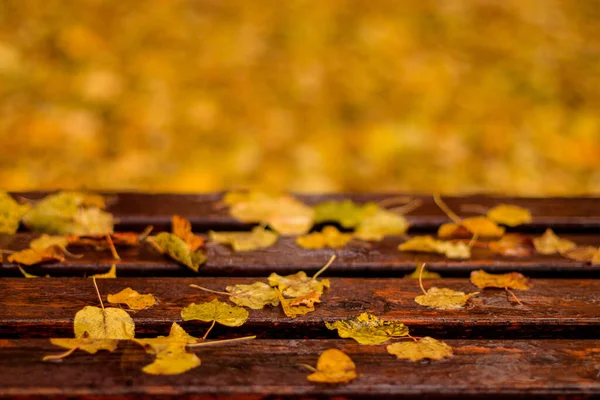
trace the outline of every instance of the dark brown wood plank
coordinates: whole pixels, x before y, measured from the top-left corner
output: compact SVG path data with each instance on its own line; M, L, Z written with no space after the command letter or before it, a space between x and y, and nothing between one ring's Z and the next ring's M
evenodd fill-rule
M466 309L450 311L433 311L414 302L414 297L421 293L417 281L409 279L369 279L331 278L331 288L324 295L315 312L293 319L284 316L280 308L269 307L262 310L250 310L250 318L243 327L232 329L215 328L215 335L235 333L256 334L268 338L336 337L335 333L326 329L323 322L355 317L362 312L369 312L386 319L403 321L414 335L436 334L446 337L596 337L600 331L600 280L533 279L533 288L527 291L515 291L525 305L519 306L501 289L486 289L473 299ZM20 279L0 278L0 337L49 337L71 334L73 317L77 311L87 305L99 305L91 279ZM207 301L216 298L227 302L227 297L199 291L188 286L192 283L222 292L228 284L253 283L254 279L244 278L123 278L97 280L100 291L104 297L130 286L141 293L152 293L160 300L157 306L133 314L138 335L152 335L162 332L175 321L180 321L180 310L191 303ZM469 292L477 290L467 279L443 279L425 282L426 287L436 286ZM191 321L182 324L193 334L202 335L209 324Z
M216 229L243 228L248 226L230 217L220 202L223 193L199 194L162 194L118 193L114 203L108 209L118 218L123 229L142 228L151 223L160 229L168 228L172 215L176 213L189 218L197 230ZM451 196L443 198L453 210L463 217L477 215L471 212L461 212L461 205L476 204L486 207L491 207L503 203L515 204L530 209L534 218L532 223L519 227L519 230L544 229L549 226L559 230L584 230L600 228L600 198L588 197L566 198L533 198L474 195L455 197ZM351 199L360 203L371 201L376 202L393 197L409 197L422 200L422 205L407 216L414 229L427 230L433 229L449 220L434 203L430 195L414 195L391 193L387 194L347 194L303 195L297 196L311 206L329 200ZM17 193L17 195L32 198L40 198L44 193Z
M43 396L49 398L121 398L125 396L202 399L214 396L245 399L266 397L337 398L505 398L509 396L525 396L529 398L594 398L600 395L600 340L515 340L509 341L447 340L456 353L451 359L413 363L397 359L386 352L386 346L360 346L349 340L258 340L237 345L199 348L195 350L203 365L182 375L170 376L147 376L139 370L152 359L131 343L122 343L115 353L100 352L95 355L77 352L60 363L43 363L41 357L61 351L46 340L0 340L0 398L31 398ZM305 377L310 373L298 364L315 365L319 354L327 348L337 348L347 353L357 365L358 379L343 385L327 385L308 382Z
M473 270L484 268L492 272L518 271L529 274L545 275L554 273L585 274L600 274L600 266L594 266L557 255L548 256L536 254L523 258L507 257L495 254L485 248L474 248L472 258L468 260L452 260L439 255L408 252L400 252L397 246L405 240L400 237L388 237L380 242L353 242L340 249L308 250L297 247L293 238L285 237L267 249L236 253L227 246L208 242L206 249L208 260L200 269L199 275L218 276L264 276L272 272L292 273L300 269L313 272L321 268L334 253L338 257L327 273L331 276L365 275L388 276L401 276L413 270L418 263L426 262L431 270L450 276L464 276ZM193 272L156 252L147 242L138 248L120 249L121 261L115 261L109 251L96 251L90 247L72 248L72 252L84 254L83 258L67 260L63 263L52 263L25 268L32 273L41 275L62 276L82 276L105 272L113 263L117 263L120 276L193 276ZM29 241L36 235L23 233L12 236L0 235L0 249L19 250L28 247ZM563 235L581 245L600 246L600 235L583 235ZM20 276L17 265L10 263L5 259L0 268L0 276Z

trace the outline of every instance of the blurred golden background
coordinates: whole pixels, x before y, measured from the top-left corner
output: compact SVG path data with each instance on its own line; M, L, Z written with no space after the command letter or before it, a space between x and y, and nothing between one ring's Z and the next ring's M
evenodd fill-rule
M10 190L74 188L193 192L245 187L267 187L305 192L354 191L440 191L446 193L485 191L533 195L600 193L600 2L593 0L420 0L416 1L192 0L3 0L0 10L0 186Z

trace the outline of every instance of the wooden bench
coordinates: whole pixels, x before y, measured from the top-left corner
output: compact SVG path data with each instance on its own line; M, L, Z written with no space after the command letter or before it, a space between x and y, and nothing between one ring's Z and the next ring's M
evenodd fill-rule
M115 293L127 287L155 295L160 304L132 314L138 338L167 334L172 322L179 322L191 335L202 336L208 324L181 321L180 310L189 304L223 297L191 288L191 282L219 292L231 284L265 281L269 273L316 272L334 253L338 258L325 273L332 285L314 312L291 320L278 308L251 310L248 321L239 328L214 327L211 338L256 335L258 339L233 346L224 345L196 349L203 365L179 376L150 376L139 371L151 358L133 344L123 344L116 352L76 353L59 363L43 363L42 356L58 351L47 338L72 336L73 315L85 305L99 305L92 281L81 277L106 272L114 262L109 252L83 251L85 257L27 268L36 275L50 274L61 279L24 279L15 265L4 261L0 270L0 398L100 398L147 397L226 398L331 397L342 398L375 397L459 397L463 398L527 396L539 398L600 398L600 267L558 256L504 257L476 247L472 259L459 261L436 255L399 252L397 247L405 238L391 236L367 246L352 243L341 249L307 250L295 246L293 238L283 238L267 249L237 253L222 244L207 243L208 262L196 274L154 251L148 244L119 251L118 279L96 280L101 294ZM199 195L147 195L122 193L109 209L119 220L117 230L169 229L171 216L176 213L191 219L195 232L232 229L245 230L250 227L231 218L220 204L221 194ZM457 211L465 204L495 205L503 202L523 206L533 212L533 222L511 230L539 235L548 227L582 245L600 246L600 199L588 198L533 199L474 196L445 199ZM385 345L362 346L327 329L324 323L356 316L365 311L389 320L398 320L410 327L412 336L432 336L454 347L454 357L445 360L412 362L397 359L386 352ZM523 305L515 305L503 290L484 289L463 310L437 311L420 306L412 300L421 292L417 281L402 277L424 261L430 270L442 274L443 279L426 281L426 286L441 286L472 293L476 289L469 281L469 271L481 269L491 272L518 271L532 278L533 288L517 292ZM359 378L345 385L317 384L305 380L309 372L298 364L315 365L320 353L327 348L341 349L355 361ZM432 232L448 219L426 195L421 206L407 216L412 225L408 235ZM0 236L0 249L17 250L25 248L34 234L23 232ZM308 204L345 197L361 202L390 197L381 195L300 196ZM461 217L475 214L460 211Z

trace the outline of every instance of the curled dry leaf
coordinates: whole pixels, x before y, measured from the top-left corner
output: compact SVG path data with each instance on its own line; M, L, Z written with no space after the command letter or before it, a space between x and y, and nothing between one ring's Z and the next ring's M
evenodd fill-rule
M76 338L103 339L120 339L125 340L134 338L135 325L133 320L126 311L116 308L102 308L91 306L87 306L76 313L74 321L74 333Z
M437 240L427 234L426 236L416 236L399 245L399 250L403 251L422 252L442 254L451 259L468 259L471 255L471 250L470 246L462 242L454 242Z
M247 285L242 284L238 285L227 286L226 291L230 293L229 299L234 303L240 306L247 307L253 309L262 309L266 305L279 306L279 299L276 292L276 289L263 282L254 282L253 284Z
M357 317L352 319L336 321L332 323L325 322L327 328L331 330L337 330L340 337L345 338L351 338L355 340L360 344L367 345L384 343L392 338L406 336L409 334L409 329L403 323L396 321L388 321L382 320L375 316L368 313L362 313Z
M300 247L308 249L321 249L326 247L333 248L338 248L343 247L352 240L353 236L352 234L344 233L340 232L335 226L325 226L321 232L316 232L303 236L296 237L296 244Z
M148 237L147 241L151 243L155 249L162 254L166 254L174 260L186 266L195 272L198 272L200 265L206 261L206 257L201 250L191 251L187 244L179 237L167 232L162 232L156 235Z
M60 192L48 196L37 202L31 210L23 216L22 222L33 231L44 233L65 235L69 234L78 235L105 235L113 232L114 221L112 215L102 210L105 206L105 199L101 196L77 192Z
M533 238L533 243L537 252L541 254L548 255L559 253L565 253L575 248L576 244L570 240L564 239L559 238L551 229L547 229L543 235L537 238Z
M21 218L30 210L30 206L26 204L21 205L17 202L5 191L0 191L0 234L14 234L17 232Z
M518 206L505 204L501 204L487 211L487 217L497 223L513 227L532 222L532 216L529 210Z
M421 305L440 310L453 310L463 308L471 297L479 293L480 292L465 294L464 292L456 291L446 288L432 287L422 295L420 295L415 298L415 302Z
M193 303L181 310L181 316L184 321L197 320L208 322L214 321L226 326L235 327L243 325L246 321L249 315L247 310L241 307L232 306L215 299L209 302L198 304Z
M213 242L230 245L234 251L250 251L268 247L274 245L278 238L278 234L263 227L259 226L254 228L253 228L251 232L219 232L209 231L209 240Z
M278 232L283 235L299 235L304 234L309 231L313 224L314 216L314 210L291 196L287 195L275 195L254 191L244 193L229 193L224 197L224 202L230 206L230 214L235 218L243 222L254 223L265 223Z
M102 279L116 279L117 277L116 273L117 271L116 264L113 264L109 270L108 272L100 274L96 274L89 277L89 278Z
M519 290L527 290L531 288L531 286L528 278L521 274L516 272L501 274L490 274L482 270L471 271L470 279L473 284L481 289L486 288L507 288Z
M528 257L533 254L534 248L531 237L519 234L507 234L497 241L489 242L488 246L491 251L497 254L513 257Z
M400 359L406 359L414 362L419 361L424 359L439 360L453 356L453 351L451 347L444 342L429 337L425 337L419 340L410 342L395 343L387 346L388 353L394 355Z
M114 294L109 294L107 297L108 302L114 304L126 304L130 309L135 310L141 310L153 306L156 302L156 300L152 294L141 294L135 290L128 288L124 289L118 293Z
M354 363L348 355L337 349L326 349L320 356L317 362L316 371L306 377L310 382L326 383L345 383L357 378L356 367Z
M314 295L310 305L305 305L297 302L297 298L288 299L284 298L279 289L275 287L275 292L281 305L285 315L291 318L295 318L299 315L304 315L310 312L314 312L314 301L315 303ZM319 301L318 296L316 299Z
M192 253L199 248L204 244L204 239L198 236L193 233L190 221L185 218L175 214L172 218L172 233L184 241Z

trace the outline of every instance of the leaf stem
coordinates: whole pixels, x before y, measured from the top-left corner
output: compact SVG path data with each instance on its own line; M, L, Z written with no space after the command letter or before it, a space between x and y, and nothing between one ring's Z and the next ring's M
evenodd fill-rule
M328 268L329 268L336 258L336 255L332 255L331 257L325 266L324 266L311 278L314 280Z
M476 204L464 204L460 206L460 210L463 212L472 212L476 213L485 214L489 211L489 208L482 205Z
M462 219L450 209L444 201L443 201L438 193L433 194L433 199L436 205L451 219L454 223L459 224L462 222Z
M388 209L388 211L391 211L402 215L407 214L413 211L422 205L423 201L420 199L415 199L410 202L409 203L399 207L396 207Z
M377 205L381 207L387 207L393 205L395 205L401 203L409 203L413 200L411 197L407 196L395 196L393 197L387 198L377 202Z
M422 278L423 272L426 264L422 262L419 274L419 284L422 291L425 296L427 294L426 290L425 290L423 285Z
M504 288L507 292L508 293L512 296L519 305L523 305L523 304L517 297L514 293L514 292L509 289L508 287L504 287Z
M306 368L312 372L317 372L319 371L315 368L307 364L300 363L296 365Z
M111 251L111 253L114 259L119 260L121 259L116 249L113 241L111 236L108 234L106 237L107 242Z
M211 325L206 332L202 338L202 340L206 340L206 339L208 335L214 327L216 322L216 320L213 320Z
M76 346L62 353L54 355L50 355L44 356L42 360L45 361L56 361L61 360L69 356L70 355L80 347Z
M144 231L138 235L138 241L140 242L144 240L149 236L152 231L154 227L151 224L144 229Z
M256 338L256 336L249 336L245 337L231 339L219 340L207 342L188 344L187 347L197 347L215 345L225 343L226 343L251 340Z
M218 291L213 290L193 284L188 285L193 288L216 294L231 296L232 295L231 293Z
M94 286L100 302L102 310L104 311L105 310L101 296L96 282L96 278L94 275L92 278Z

